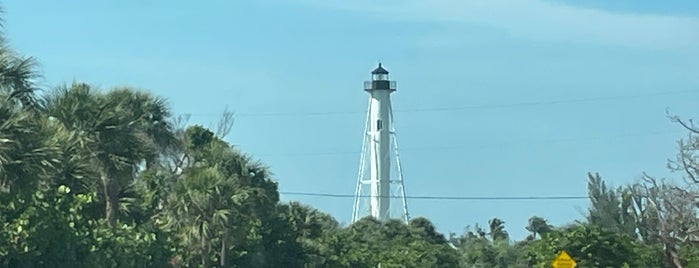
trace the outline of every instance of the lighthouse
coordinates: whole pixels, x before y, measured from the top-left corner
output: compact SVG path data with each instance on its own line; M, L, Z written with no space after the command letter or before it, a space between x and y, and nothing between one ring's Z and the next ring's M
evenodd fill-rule
M365 124L364 136L360 160L360 164L352 218L354 223L367 214L378 220L383 221L392 218L398 218L407 222L409 219L403 179L394 124L390 94L396 91L396 82L389 79L389 72L379 63L378 67L371 72L371 81L364 82L364 89L369 95L368 107ZM366 176L368 167L368 179Z

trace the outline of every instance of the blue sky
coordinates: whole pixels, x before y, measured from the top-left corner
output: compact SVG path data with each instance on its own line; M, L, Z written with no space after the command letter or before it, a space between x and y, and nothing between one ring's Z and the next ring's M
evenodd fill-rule
M677 140L688 134L665 117L666 110L688 117L696 116L699 88L699 5L696 1L559 1L361 0L351 1L327 0L203 1L197 5L189 1L64 1L4 0L6 32L12 47L39 59L44 76L42 83L47 89L75 79L107 88L123 84L143 88L168 98L176 114L192 114L191 123L212 125L226 106L238 115L229 141L269 165L284 192L354 193L367 95L361 84L380 60L399 84L392 98L408 196L585 196L586 172L598 172L615 186L637 180L642 172L680 180L681 174L671 174L665 167L668 159L674 157ZM485 224L492 217L503 218L515 240L524 238L527 218L538 214L558 226L582 217L588 201L514 201L408 200L412 216L428 216L442 232L461 232L466 225ZM330 213L343 223L351 220L352 198L282 196L282 200L298 200ZM591 98L595 101L569 101Z

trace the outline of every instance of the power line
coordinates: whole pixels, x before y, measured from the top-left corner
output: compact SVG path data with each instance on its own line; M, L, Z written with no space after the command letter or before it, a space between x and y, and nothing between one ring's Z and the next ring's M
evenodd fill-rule
M578 200L587 199L590 197L584 196L483 196L479 197L473 196L406 196L407 199L439 200ZM283 195L306 196L326 197L335 198L352 198L356 197L355 195L345 194L319 193L305 192L279 192ZM360 195L361 198L374 197L369 195ZM399 196L389 196L389 198L403 198Z
M562 104L590 102L609 100L630 99L635 98L652 97L668 95L674 95L694 93L699 93L697 90L686 90L680 91L659 92L643 94L593 97L562 100L521 102L514 103L494 104L470 105L465 106L447 107L418 108L408 109L396 109L395 112L400 113L431 112L471 110L485 109L508 108L536 106ZM324 112L299 112L295 113L291 112L254 113L236 113L235 117L268 117L291 116L318 116L343 115L364 114L364 111L326 111ZM221 114L209 114L185 113L184 115L199 117L217 117Z
M631 95L610 96L602 97L595 97L561 100L546 101L524 102L505 104L496 104L476 105L457 107L432 108L403 110L406 111L411 112L432 111L447 111L460 110L483 109L502 108L523 107L530 106L549 105L573 103L588 102L601 101L608 100L625 99L671 95L693 93L699 92L695 90L687 90L685 91L659 92L654 93Z
M646 133L628 134L622 135L576 138L550 139L548 140L532 140L528 141L524 140L519 141L496 143L472 145L435 146L429 147L413 147L401 148L399 152L414 151L448 151L470 149L477 149L502 146L513 146L523 144L543 144L562 143L588 141L596 141L600 140L613 139L637 137L643 137L656 136L670 134L675 134L675 132L669 131L653 131ZM310 152L275 153L265 153L253 154L259 157L279 156L283 157L300 156L321 156L344 155L354 155L362 153L356 150L349 150L345 151Z

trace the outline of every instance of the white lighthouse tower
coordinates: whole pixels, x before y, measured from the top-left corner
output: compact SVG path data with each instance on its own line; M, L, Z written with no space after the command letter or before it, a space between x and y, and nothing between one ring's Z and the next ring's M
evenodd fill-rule
M364 89L370 94L358 177L352 219L352 224L368 214L381 222L390 218L399 218L407 222L409 219L403 179L398 152L398 148L391 104L390 94L397 90L395 81L389 80L388 71L379 63L378 67L372 71L372 80L364 82ZM367 165L369 169L369 177L365 178Z

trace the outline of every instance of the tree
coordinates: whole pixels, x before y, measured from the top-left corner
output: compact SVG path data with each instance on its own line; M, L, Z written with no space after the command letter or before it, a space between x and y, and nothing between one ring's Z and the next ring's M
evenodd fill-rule
M581 224L562 229L558 229L544 235L542 239L530 242L522 253L528 258L529 266L538 268L549 267L551 262L560 251L565 250L577 262L579 267L662 267L662 262L657 251L639 242L625 234L608 231L595 225L587 224Z
M276 182L272 181L266 168L233 148L209 130L199 126L191 126L184 131L183 154L186 161L172 187L173 191L167 195L161 217L167 229L177 236L178 242L182 245L178 251L184 262L191 263L193 258L197 258L201 265L208 265L210 261L217 260L222 267L233 263L240 266L268 267L275 258L269 255L276 251L276 241L268 240L275 236L271 226L275 226L277 216L275 212L279 199Z
M459 263L458 252L442 241L430 241L430 234L426 231L432 224L423 220L416 221L414 227L397 220L392 220L381 222L371 217L366 217L339 231L333 238L329 239L334 250L329 254L338 256L337 264L330 267L377 267L379 264L384 267L458 267Z
M27 194L31 194L40 180L50 177L55 161L47 162L60 154L60 146L57 140L52 140L51 126L44 120L37 119L34 115L13 105L6 100L0 100L0 186L2 190L11 195L16 195L21 198Z
M619 188L615 189L609 189L606 184L602 179L599 174L594 174L588 173L588 195L591 203L588 216L588 222L612 232L618 232L630 235L632 237L636 237L637 221L637 217L633 210L633 197L630 192L626 189Z
M36 63L33 58L20 56L8 46L0 25L0 189L13 194L32 192L37 180L28 179L33 175L46 176L50 173L51 164L58 164L54 161L49 163L43 162L58 154L58 144L50 140L52 130L45 120L37 120L35 113L39 105L36 101L34 79L39 77L36 67Z
M505 232L504 225L505 222L500 219L496 218L492 218L494 219L489 220L489 226L490 230L489 234L492 240L495 241L509 240L509 235L506 230Z
M488 221L490 231L486 232L476 225L473 232L468 227L465 234L459 237L453 237L449 240L458 248L461 254L461 262L464 267L510 267L517 264L517 255L514 247L510 244L509 237L505 229L504 222L496 217Z
M82 152L91 163L99 179L93 182L94 186L99 188L105 203L104 214L110 225L115 226L118 216L120 195L125 188L131 184L136 175L138 165L158 150L154 140L159 136L154 133L148 133L150 123L157 121L158 116L152 114L152 110L143 107L159 106L156 98L150 98L144 93L123 89L103 94L92 89L89 85L74 83L70 88L62 87L46 97L46 112L51 119L61 123L63 128L77 136L82 147Z
M695 247L699 244L699 220L696 213L697 206L696 199L699 193L685 189L663 182L658 183L655 179L644 175L644 182L635 184L630 187L637 201L637 214L640 219L639 229L643 240L652 243L661 243L664 249L666 266L679 268L684 267L685 257L680 255L679 250L682 246Z
M37 63L34 58L21 56L8 46L2 28L0 28L0 95L7 100L11 102L11 106L17 105L34 112L38 111L40 105L36 98L35 93L36 89L35 80L40 77L36 67ZM0 7L0 15L4 12ZM3 19L0 19L1 24Z
M684 173L685 177L690 183L699 184L699 163L697 159L697 154L699 151L699 129L694 124L693 120L682 120L679 116L673 115L672 116L668 115L670 120L678 124L688 131L689 131L689 136L685 139L678 140L679 151L675 160L669 161L668 168L674 171L680 171Z
M588 186L592 204L588 222L607 231L622 233L640 241L649 246L663 248L665 257L666 267L682 267L691 256L684 256L680 252L682 247L694 247L699 240L699 220L696 216L695 211L697 204L695 199L698 193L663 182L658 183L654 178L644 175L644 180L616 190L607 190L604 183L598 175L594 176L590 175L590 180Z
M272 221L270 228L272 231L268 237L267 241L274 241L276 245L270 245L270 255L274 256L269 263L269 267L337 267L338 256L332 254L332 249L333 239L340 228L338 222L331 216L305 205L295 202L290 203L280 204L277 207L277 215ZM283 240L283 244L278 242Z
M148 144L148 147L155 150L146 150L144 160L146 169L152 169L157 165L161 165L162 156L168 152L181 149L182 141L176 136L175 127L170 119L171 115L170 109L165 99L149 94L143 91L137 91L130 88L123 87L111 90L106 96L109 103L116 103L128 109L132 114L131 118L134 118L134 127L141 131L144 136L142 142Z
M227 247L226 243L229 239L227 235L228 230L232 228L230 220L236 213L230 203L234 201L234 197L229 194L235 192L236 185L233 180L220 174L215 168L206 167L187 170L186 179L179 180L172 193L167 216L167 228L173 231L181 243L185 246L182 250L196 252L203 267L209 267L212 256L212 250L218 246L214 238L219 238L223 256L217 256L221 261L221 266L225 267Z
M551 232L553 227L547 223L547 221L543 218L536 216L532 216L528 221L528 225L526 228L528 231L532 233L530 240L531 240L535 239L538 235L540 237L545 234Z

